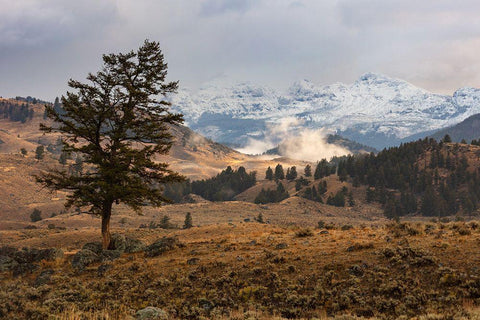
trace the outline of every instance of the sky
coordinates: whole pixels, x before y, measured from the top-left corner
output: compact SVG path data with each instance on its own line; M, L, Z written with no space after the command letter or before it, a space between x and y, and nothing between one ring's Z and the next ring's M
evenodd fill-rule
M0 96L9 97L28 95L50 101L66 92L68 78L84 81L89 72L96 72L101 68L101 54L125 52L138 48L146 38L159 42L168 64L169 80L179 80L181 87L197 88L208 81L225 78L256 83L283 90L299 79L308 79L321 86L336 82L351 83L367 72L375 72L402 79L435 93L451 94L457 89L465 86L480 87L480 1L474 0L186 0L0 0Z

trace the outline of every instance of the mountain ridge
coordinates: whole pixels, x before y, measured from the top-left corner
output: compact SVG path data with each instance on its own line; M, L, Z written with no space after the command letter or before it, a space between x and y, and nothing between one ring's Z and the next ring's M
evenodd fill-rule
M192 129L216 141L238 144L244 143L251 136L262 138L268 125L281 123L282 119L293 117L301 119L307 128L325 128L355 141L381 149L387 146L399 144L405 138L422 132L437 130L460 122L472 115L480 112L480 89L468 87L460 88L451 96L431 93L406 81L375 73L365 73L352 84L336 83L324 86L318 86L307 80L296 81L284 92L280 92L266 86L245 82L234 85L222 85L222 83L212 83L200 88L196 93L185 88L171 98L173 110L183 113L187 122Z

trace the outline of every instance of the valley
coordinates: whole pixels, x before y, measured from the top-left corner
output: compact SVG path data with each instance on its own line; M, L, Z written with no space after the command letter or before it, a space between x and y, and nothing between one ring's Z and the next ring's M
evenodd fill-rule
M175 141L168 155L156 157L156 161L165 162L189 179L186 184L169 189L178 201L158 207L144 206L140 215L122 204L113 206L111 224L115 248L110 250L99 249L101 219L80 209L65 209L63 205L68 194L64 191L49 192L35 182L34 175L55 168L78 169L78 161L75 156L61 160L62 153L58 135L43 135L37 128L43 121L43 104L32 104L32 118L23 123L0 118L0 208L0 317L75 319L142 319L144 313L162 319L395 319L402 317L420 319L478 319L479 284L478 257L478 205L472 192L480 164L480 146L424 139L376 153L368 147L333 135L328 142L354 151L354 155L315 162L280 157L282 146L261 156L246 155L206 138L184 126L169 127ZM437 197L443 197L441 186L455 176L458 192L453 199L455 212L437 211L432 215L424 214L422 182L435 177L434 190ZM205 188L219 188L225 195L208 193L210 197L231 197L230 201L212 201L191 193L194 186ZM249 175L256 171L254 184L232 194L230 189L242 175L240 167ZM278 190L280 184L286 196L277 202L258 198L264 190ZM410 212L403 198L403 192L415 194L416 209ZM470 194L473 207L467 207L463 193ZM32 213L39 210L40 219L33 222ZM38 146L44 146L43 156L38 158ZM407 183L412 189L401 189L401 183ZM273 176L268 178L267 168L271 168ZM404 179L395 178L401 171Z

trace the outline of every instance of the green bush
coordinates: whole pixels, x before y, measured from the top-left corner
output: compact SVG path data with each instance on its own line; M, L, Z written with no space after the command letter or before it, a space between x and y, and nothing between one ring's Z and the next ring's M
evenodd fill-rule
M31 221L34 222L40 221L42 220L41 211L39 209L35 208L31 214L30 217Z

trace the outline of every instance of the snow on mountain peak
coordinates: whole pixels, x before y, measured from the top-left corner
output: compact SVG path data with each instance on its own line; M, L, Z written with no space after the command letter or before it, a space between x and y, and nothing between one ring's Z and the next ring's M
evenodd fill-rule
M265 127L265 123L280 121L287 117L295 117L303 119L310 128L324 128L351 133L351 137L368 144L370 136L380 137L373 144L377 147L382 147L382 137L399 139L428 130L433 130L462 121L469 116L480 112L480 89L470 88L462 88L456 91L453 97L431 93L402 80L375 73L365 73L351 85L339 83L326 86L318 86L306 79L294 82L283 94L269 87L246 82L231 85L228 81L213 82L202 87L195 93L185 90L180 90L179 94L172 98L174 111L183 113L191 127L214 139L225 142L230 142L242 144L250 134L256 134ZM219 122L215 115L222 115L223 123Z

